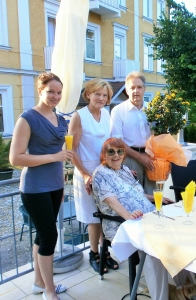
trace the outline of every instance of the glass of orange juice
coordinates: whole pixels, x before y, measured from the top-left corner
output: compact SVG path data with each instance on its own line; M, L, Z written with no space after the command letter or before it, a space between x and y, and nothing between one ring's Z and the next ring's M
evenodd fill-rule
M189 214L193 211L194 199L194 192L191 192L185 191L182 203L183 207L184 210L187 216L188 218L189 216ZM184 221L183 224L187 225L191 225L194 223L190 220L188 219Z
M160 213L162 206L163 195L163 191L160 189L154 189L153 192L155 203L157 214L160 221ZM160 229L164 227L164 225L162 224L156 224L153 226L157 229Z
M73 135L67 135L65 136L66 148L68 150L72 150L73 142ZM71 164L72 164L71 160L67 161Z
M67 135L65 136L66 148L68 150L72 150L73 142L73 135Z

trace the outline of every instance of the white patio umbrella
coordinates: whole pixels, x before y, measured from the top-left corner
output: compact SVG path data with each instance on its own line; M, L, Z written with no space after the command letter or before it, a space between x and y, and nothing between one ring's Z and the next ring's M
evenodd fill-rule
M74 111L78 103L82 87L83 79L83 67L85 44L86 31L89 11L89 0L61 0L59 11L58 11L56 20L55 43L54 50L52 56L52 62L51 71L60 77L63 83L63 88L62 99L57 107L57 113L67 114ZM58 230L59 236L56 249L58 251L62 251L63 243L63 205L61 205L58 221Z
M63 90L62 99L60 103L57 108L58 111L64 113L69 113L73 111L76 107L78 103L82 86L83 80L83 68L85 44L86 30L88 17L89 7L89 0L61 0L60 8L57 14L56 23L55 41L55 45L54 50L52 56L52 64L51 71L59 76L63 83Z

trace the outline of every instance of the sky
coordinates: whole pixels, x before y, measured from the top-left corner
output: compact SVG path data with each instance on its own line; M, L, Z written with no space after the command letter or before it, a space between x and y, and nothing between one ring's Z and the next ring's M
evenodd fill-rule
M175 0L175 2L179 3L183 2L188 10L193 13L195 13L196 1L196 0Z

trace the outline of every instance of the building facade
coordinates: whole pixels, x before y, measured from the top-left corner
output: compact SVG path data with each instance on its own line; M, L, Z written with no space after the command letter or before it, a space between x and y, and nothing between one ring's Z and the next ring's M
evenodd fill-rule
M144 98L145 103L150 101L157 91L162 91L165 85L162 75L161 61L155 61L149 56L153 51L147 40L153 36L153 24L165 9L165 0L89 0L89 11L88 24L86 34L86 48L84 60L84 82L95 77L101 77L107 79L111 83L114 90L114 94L110 109L115 105L127 99L124 84L125 78L128 73L134 70L143 72L147 80L146 91ZM11 137L15 123L21 113L34 106L38 100L36 89L35 82L39 73L45 71L50 71L51 65L51 59L54 43L55 28L56 24L55 20L60 4L60 0L0 0L0 113L0 132L2 132L4 137ZM85 105L81 98L77 107Z

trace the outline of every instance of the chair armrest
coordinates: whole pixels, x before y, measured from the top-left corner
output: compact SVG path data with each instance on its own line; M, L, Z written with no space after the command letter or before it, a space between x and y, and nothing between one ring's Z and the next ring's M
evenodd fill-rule
M93 216L102 219L100 220L104 219L111 220L111 221L115 221L121 224L122 223L126 220L125 219L119 216L112 216L104 214L100 212L96 212L92 214L94 215Z
M171 186L170 185L169 189L177 190L181 190L181 191L185 190L185 187Z

